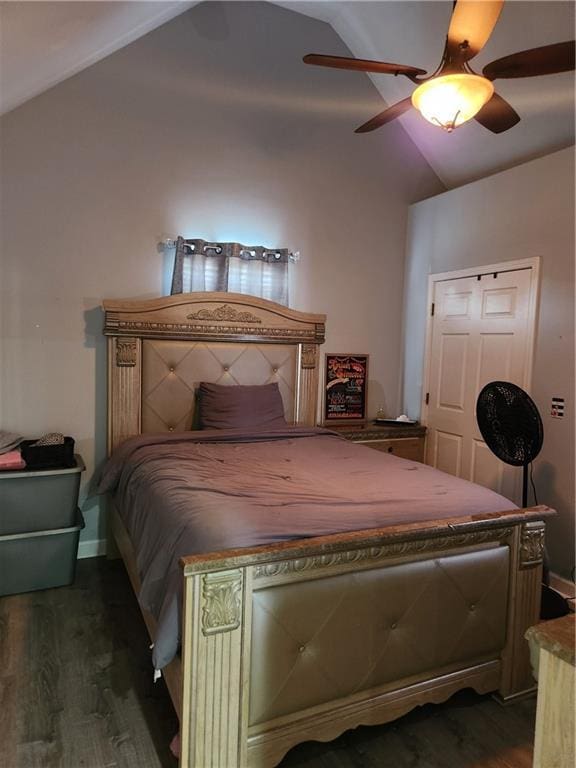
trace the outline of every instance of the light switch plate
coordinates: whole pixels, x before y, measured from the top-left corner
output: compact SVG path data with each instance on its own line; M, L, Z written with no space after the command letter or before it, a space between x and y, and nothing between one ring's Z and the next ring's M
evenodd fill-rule
M550 415L554 418L563 418L564 414L565 402L564 398L558 397L552 397Z

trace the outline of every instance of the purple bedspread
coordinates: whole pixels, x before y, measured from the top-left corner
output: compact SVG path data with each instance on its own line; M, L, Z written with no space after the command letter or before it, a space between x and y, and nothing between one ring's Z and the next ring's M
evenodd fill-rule
M174 434L144 435L125 441L105 466L99 490L113 494L133 544L142 585L139 602L159 620L153 658L155 668L163 668L175 655L179 644L181 573L178 563L181 556L383 526L515 509L514 503L487 489L423 465L349 442L320 428L291 427L272 431L214 430Z

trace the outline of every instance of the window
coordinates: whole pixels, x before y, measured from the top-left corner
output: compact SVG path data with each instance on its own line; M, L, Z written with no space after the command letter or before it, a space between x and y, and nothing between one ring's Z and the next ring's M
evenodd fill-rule
M198 291L226 291L253 295L286 305L289 300L288 284L289 280L289 264L297 258L286 249L271 249L260 246L245 246L238 243L217 243L196 239L185 239L179 236L177 240L171 294Z

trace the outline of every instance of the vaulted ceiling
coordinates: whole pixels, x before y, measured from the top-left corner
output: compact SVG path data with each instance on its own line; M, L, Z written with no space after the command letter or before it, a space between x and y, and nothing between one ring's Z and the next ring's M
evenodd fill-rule
M0 7L0 112L6 112L191 8L196 2L1 2ZM497 90L518 112L522 121L507 132L495 135L472 120L449 135L425 122L414 110L398 119L447 187L453 187L574 144L575 73L516 80L497 80ZM330 23L355 57L414 65L431 72L439 63L452 9L452 0L387 2L277 2L284 7ZM489 42L473 63L476 71L489 62L513 52L574 38L575 4L572 0L508 0ZM383 98L382 109L410 95L414 87L406 78L324 69L320 76L340 83L344 100L352 78L370 77ZM360 113L349 125L351 140L374 142L374 134L351 136L354 129L373 115ZM331 54L327 49L310 52ZM245 3L247 14L251 3Z

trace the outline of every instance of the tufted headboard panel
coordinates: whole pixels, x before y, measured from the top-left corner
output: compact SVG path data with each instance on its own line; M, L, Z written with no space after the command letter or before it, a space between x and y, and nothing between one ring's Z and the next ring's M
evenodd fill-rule
M282 396L286 420L290 423L294 421L296 409L298 346L293 345L217 342L196 342L153 340L144 340L142 347L142 433L191 430L194 424L195 391L201 381L226 385L264 384L277 381Z
M147 300L108 300L104 302L105 318L104 332L108 339L108 452L128 437L145 432L183 431L193 427L194 391L200 381L227 384L262 384L277 380L283 398L287 422L313 425L317 417L319 373L319 346L325 339L325 316L300 312L272 302L243 294L194 292Z

